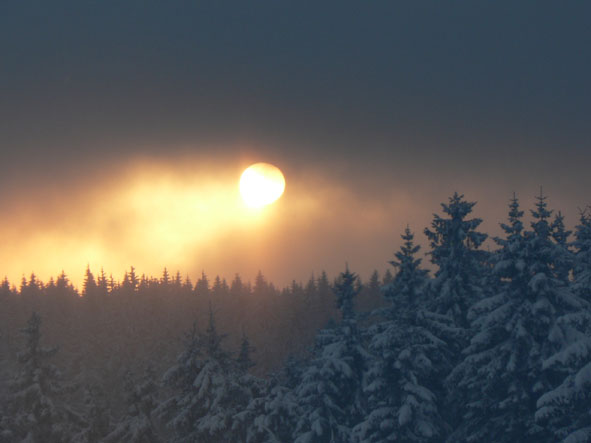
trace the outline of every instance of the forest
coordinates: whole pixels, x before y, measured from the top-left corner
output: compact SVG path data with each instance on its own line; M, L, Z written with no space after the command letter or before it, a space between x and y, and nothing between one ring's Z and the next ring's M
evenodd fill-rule
M0 286L0 442L142 442L348 443L353 442L591 442L591 207L580 211L573 231L568 230L562 213L551 208L542 192L526 214L515 195L509 202L506 215L499 217L502 235L492 238L479 230L482 220L472 215L475 204L456 192L433 216L431 225L423 230L429 247L421 249L410 226L401 234L402 245L389 260L389 269L362 282L352 268L330 278L324 271L280 290L259 271L253 284L236 275L229 281L203 273L196 282L165 269L159 277L140 275L133 267L119 280L88 268L79 292L64 273L43 283L33 274L17 286L5 279Z

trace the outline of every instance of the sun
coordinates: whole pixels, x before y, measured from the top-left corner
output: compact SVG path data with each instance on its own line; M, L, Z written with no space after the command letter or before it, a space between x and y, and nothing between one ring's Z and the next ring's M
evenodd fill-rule
M242 197L246 205L253 208L259 208L271 204L281 197L285 188L285 179L280 169L273 165L261 162L251 165L242 173L239 186Z

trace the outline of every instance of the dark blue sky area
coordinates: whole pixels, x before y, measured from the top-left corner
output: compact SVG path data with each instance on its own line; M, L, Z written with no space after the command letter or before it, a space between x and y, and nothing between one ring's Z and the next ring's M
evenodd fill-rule
M441 173L492 168L511 178L518 172L550 185L556 176L544 181L544 171L568 169L571 179L590 184L582 165L591 159L589 137L591 58L590 4L586 2L471 2L297 2L101 1L47 2L3 2L0 6L0 70L0 159L17 164L80 163L92 158L131 157L138 153L171 154L175 146L211 142L229 146L244 141L260 153L295 162L353 161L363 165L393 161L405 164L436 164Z

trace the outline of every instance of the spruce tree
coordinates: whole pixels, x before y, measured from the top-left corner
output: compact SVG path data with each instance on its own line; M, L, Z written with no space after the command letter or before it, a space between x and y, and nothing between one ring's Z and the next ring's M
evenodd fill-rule
M123 281L121 285L122 289L128 294L131 294L137 292L139 284L139 280L135 271L135 269L132 265L129 272L125 272Z
M247 336L243 328L242 337L239 354L237 360L238 368L245 373L249 371L255 364L252 359L250 355L254 352L254 348L251 345Z
M495 293L474 304L470 310L468 318L473 322L474 334L469 345L464 352L465 358L454 370L448 380L454 404L461 405L462 420L449 441L541 442L554 440L550 433L534 420L537 399L552 386L552 381L543 370L543 362L564 345L569 330L557 321L560 315L582 307L555 273L556 264L562 253L552 238L552 230L549 220L551 215L544 196L540 195L537 199L530 231L523 231L522 214L516 196L510 202L508 223L501 225L506 237L494 239L501 246L493 258L493 273L497 280Z
M168 271L166 267L165 267L163 271L162 276L160 279L160 284L164 287L168 287L168 286L170 283L170 276Z
M85 272L85 276L83 284L83 296L88 297L93 297L97 295L98 290L98 286L92 273L88 265Z
M193 285L191 280L189 276L187 275L183 284L183 291L189 294L193 291Z
M586 442L591 441L591 318L588 305L577 313L573 313L562 316L557 322L562 330L569 334L568 343L564 345L562 349L543 362L543 369L550 380L560 380L537 400L536 422L550 431L552 436L548 441L575 442Z
M435 273L435 278L432 282L432 289L434 296L433 308L436 313L446 315L452 319L455 326L465 329L469 328L467 314L469 307L483 296L482 286L484 271L483 264L486 259L486 253L478 249L486 239L487 235L476 230L483 220L479 218L467 219L476 203L464 201L463 196L455 192L447 204L442 204L443 213L448 216L444 218L435 213L431 229L425 229L425 233L430 242L431 250L430 254L432 263L436 265L438 269Z
M158 428L155 420L156 416L155 411L158 405L158 386L155 381L154 371L151 367L147 367L143 375L140 379L136 380L130 371L126 371L124 378L124 387L126 395L127 410L127 414L123 416L113 431L108 434L104 439L104 443L115 443L119 442L140 443L156 443L162 441L158 433Z
M177 362L164 374L163 381L174 393L158 407L157 412L168 424L174 435L173 442L189 442L195 431L195 424L199 417L199 411L196 407L194 381L198 374L201 366L201 338L197 330L195 323L191 330L184 335L184 348L177 358Z
M195 288L195 291L196 295L204 297L210 295L210 292L209 281L204 271L203 270L201 278L197 281Z
M101 272L98 278L97 279L97 285L98 293L102 296L104 296L108 294L108 281L105 273L103 268L101 268Z
M564 217L560 211L558 211L555 216L551 224L551 236L557 246L555 254L553 266L556 277L566 285L569 284L569 278L573 265L574 257L570 249L569 237L572 233L572 231L565 229Z
M92 385L85 389L84 394L84 401L86 410L85 425L73 439L73 443L96 443L103 442L103 438L109 433L111 422L110 412L108 408L106 398L100 386Z
M239 274L235 274L235 276L231 284L230 293L233 297L237 297L243 295L243 284L241 278Z
M385 319L369 328L371 358L366 377L365 393L368 399L367 414L354 430L356 441L361 442L413 441L420 442L430 442L441 441L446 431L439 409L442 398L435 395L441 391L440 381L446 358L446 346L421 325L421 313L426 301L424 290L428 282L426 270L420 269L421 260L414 257L420 248L413 243L413 236L408 226L402 238L404 242L391 264L397 270L392 282L383 287L383 293L391 305L381 312Z
M57 367L48 362L58 351L57 347L42 347L41 342L41 318L37 313L33 313L28 321L27 326L22 331L26 341L25 347L18 355L20 370L11 385L11 390L7 403L7 411L11 418L8 431L14 441L19 441L35 443L45 443L62 442L71 440L76 431L76 427L83 424L82 418L69 407L64 397L68 392L68 388L61 380L61 374Z
M591 206L584 211L581 211L579 222L575 229L575 240L573 244L575 251L573 273L573 288L576 293L587 301L591 303Z
M194 329L188 337L185 350L180 354L176 365L167 371L164 377L165 382L174 390L174 395L160 406L159 411L174 430L174 442L193 442L200 441L215 442L242 441L244 429L240 425L242 421L234 419L238 412L244 410L253 397L252 385L245 383L237 363L221 345L225 336L217 332L213 313L211 306L208 326L204 334L200 334Z
M212 288L211 292L214 297L218 298L224 295L225 295L225 289L221 279L219 275L216 275Z
M265 389L263 395L253 398L245 411L236 417L245 424L245 443L280 443L292 441L295 427L302 412L293 390L279 382L278 378L274 377L264 385Z
M581 212L580 221L576 228L574 245L575 249L572 290L578 298L570 302L571 308L557 319L556 336L563 336L564 344L558 351L543 362L543 369L547 378L555 383L538 399L536 417L538 423L548 428L556 441L569 442L585 442L591 440L591 310L589 303L591 264L589 254L591 243L591 221L586 213ZM559 239L555 239L559 245Z
M319 306L320 316L324 323L323 326L333 314L334 308L333 296L329 280L326 272L322 271L320 276L317 281L317 290L319 302Z
M321 443L349 442L352 438L351 431L353 427L364 415L364 408L362 388L362 377L367 356L362 346L360 333L358 328L354 302L358 292L356 285L357 276L347 269L336 282L334 291L338 308L341 314L341 321L336 327L323 329L318 335L313 358L306 369L302 372L301 381L294 391L302 412L297 424L293 438L296 443L316 442Z

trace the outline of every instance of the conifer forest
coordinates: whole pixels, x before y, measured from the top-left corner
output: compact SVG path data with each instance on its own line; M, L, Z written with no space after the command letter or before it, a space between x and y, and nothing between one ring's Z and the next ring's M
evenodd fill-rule
M401 232L402 246L390 257L376 258L389 263L389 270L363 281L347 266L335 277L320 271L305 282L278 288L260 272L252 283L235 274L230 280L202 272L197 282L165 268L160 276L148 277L131 267L120 279L88 267L81 290L75 288L65 273L44 282L33 274L19 282L3 281L0 287L0 441L37 443L150 442L338 443L417 442L591 442L591 209L580 210L572 231L542 193L527 208L513 195L505 215L499 214L502 236L491 238L479 230L482 220L472 214L475 203L456 193L436 209L429 227L408 227Z

